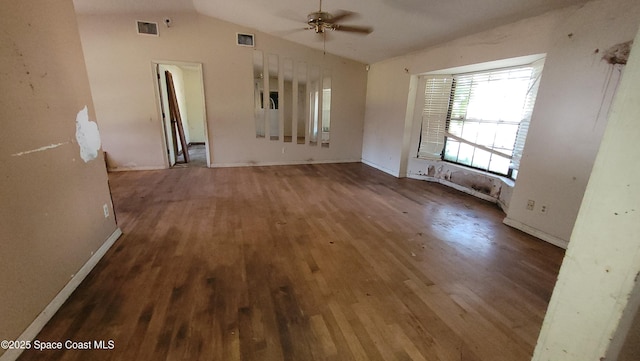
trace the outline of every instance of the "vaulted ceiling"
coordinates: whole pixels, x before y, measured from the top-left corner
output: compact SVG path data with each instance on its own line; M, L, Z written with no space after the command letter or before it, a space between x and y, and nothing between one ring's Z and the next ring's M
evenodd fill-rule
M327 52L367 63L372 63L442 43L446 41L540 14L555 9L587 2L587 0L375 0L323 0L322 9L331 13L340 10L348 10L358 14L344 21L344 25L369 26L374 30L368 35L331 31L327 33L325 46ZM322 37L309 30L305 30L307 14L318 10L320 5L318 0L157 0L74 0L76 11L81 14L166 12L168 16L175 11L192 11L248 27L318 49L323 49Z

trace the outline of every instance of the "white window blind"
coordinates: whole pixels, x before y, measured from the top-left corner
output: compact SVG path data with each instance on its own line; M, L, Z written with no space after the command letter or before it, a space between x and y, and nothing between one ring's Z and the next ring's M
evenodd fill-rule
M527 93L527 97L525 103L523 111L523 115L519 125L510 166L514 171L519 169L526 138L528 131L531 118L542 74L545 59L541 59L531 64L532 72Z
M451 115L449 120L444 159L464 165L505 175L510 175L510 165L519 124L521 120L532 71L528 66L454 75L454 91Z
M424 98L424 105L422 111L422 127L418 155L419 158L428 159L440 159L445 142L445 135L452 89L452 77L446 75L442 76L432 76L424 78L425 85Z

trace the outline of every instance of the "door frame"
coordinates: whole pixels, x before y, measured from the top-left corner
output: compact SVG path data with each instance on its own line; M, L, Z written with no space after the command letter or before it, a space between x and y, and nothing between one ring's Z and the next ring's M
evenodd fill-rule
M165 168L170 168L173 166L170 162L169 155L170 139L171 135L167 133L167 127L166 122L170 121L168 113L163 118L163 109L162 105L164 101L160 83L164 78L158 71L160 65L170 65L180 67L188 67L199 72L200 76L200 92L202 107L204 133L205 139L206 167L211 168L210 145L210 140L208 128L208 119L206 109L206 99L204 91L204 77L202 63L165 60L152 60L151 65L153 76L153 82L156 106L158 114L159 123L161 130L161 141ZM163 96L166 98L166 94Z

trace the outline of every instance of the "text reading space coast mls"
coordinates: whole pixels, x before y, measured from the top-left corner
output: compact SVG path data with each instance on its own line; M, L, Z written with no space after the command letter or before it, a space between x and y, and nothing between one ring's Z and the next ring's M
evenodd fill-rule
M101 340L79 341L72 340L60 341L45 341L35 340L31 341L15 340L2 340L0 343L0 347L5 350L16 349L21 349L23 350L32 349L40 351L53 350L113 350L115 347L115 340Z

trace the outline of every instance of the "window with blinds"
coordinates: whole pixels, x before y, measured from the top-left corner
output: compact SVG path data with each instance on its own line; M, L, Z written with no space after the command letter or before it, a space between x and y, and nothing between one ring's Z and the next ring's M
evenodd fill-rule
M422 129L418 157L425 159L440 159L515 178L518 171L543 65L542 60L530 65L465 74L429 76L424 78L425 90L425 97L422 115Z
M452 90L453 78L450 76L432 76L424 79L424 104L422 112L422 124L421 137L418 155L419 158L428 159L441 159L443 149L445 142L446 125L448 120L450 107L450 102L452 95Z

